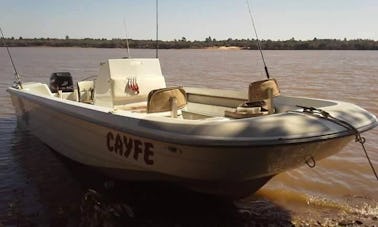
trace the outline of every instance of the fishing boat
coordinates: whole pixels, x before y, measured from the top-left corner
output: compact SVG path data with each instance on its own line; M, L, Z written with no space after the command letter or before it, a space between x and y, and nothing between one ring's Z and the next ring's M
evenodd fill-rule
M99 73L94 80L78 81L75 85L69 72L56 72L51 75L49 84L36 82L22 83L18 79L13 86L7 88L20 123L26 127L44 143L62 155L81 164L98 170L115 178L133 181L148 181L173 182L201 192L226 196L243 197L256 191L277 174L305 165L314 166L316 162L340 151L347 143L356 138L362 143L363 139L360 134L377 126L377 119L373 114L353 104L340 101L288 96L282 95L276 80L270 79L253 82L243 91L185 87L167 87L158 58L130 59L110 59L100 64Z

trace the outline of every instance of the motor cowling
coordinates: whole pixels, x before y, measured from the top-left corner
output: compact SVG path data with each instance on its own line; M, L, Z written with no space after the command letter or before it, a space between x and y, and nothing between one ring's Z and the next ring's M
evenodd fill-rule
M55 72L51 74L50 79L49 87L52 93L55 93L59 91L60 90L63 92L72 92L74 91L73 84L72 76L71 76L70 72Z

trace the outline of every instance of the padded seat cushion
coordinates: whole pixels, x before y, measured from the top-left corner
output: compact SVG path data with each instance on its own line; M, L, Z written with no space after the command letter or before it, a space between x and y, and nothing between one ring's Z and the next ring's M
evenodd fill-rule
M171 102L172 97L176 98L177 109L181 109L185 107L187 103L186 94L185 90L181 87L172 87L170 88L165 88L153 90L149 93L148 97L147 106L147 112L150 113L162 112L171 111L172 107Z
M274 79L269 79L267 80L257 81L250 84L249 87L249 92L248 94L250 103L252 101L258 101L263 100L268 98L267 91L267 89L272 89L272 95L273 97L281 95L280 94L280 90L277 81Z

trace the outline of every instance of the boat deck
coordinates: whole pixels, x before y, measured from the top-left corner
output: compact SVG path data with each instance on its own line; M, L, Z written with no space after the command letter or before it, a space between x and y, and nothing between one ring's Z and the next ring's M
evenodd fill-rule
M226 114L228 112L235 112L236 108L247 101L247 92L223 90L202 88L195 88L185 87L187 104L184 108L178 110L177 115L179 119L198 120L208 120L211 118L215 120L221 120L237 118ZM289 111L298 109L298 105L318 107L325 107L338 104L330 101L303 98L297 97L278 96L273 98L275 111L273 114L283 113ZM112 111L116 111L121 115L123 111L132 113L136 113L147 116L152 116L171 117L171 111L169 111L158 113L147 113L147 95L142 95L122 100L123 102L108 108ZM79 102L78 92L78 88L71 92L60 92L52 93L46 84L38 83L23 84L26 91L39 95L58 98L59 99L82 103L88 105L95 105L92 99ZM266 115L258 114L247 116L248 117L258 116L258 117Z

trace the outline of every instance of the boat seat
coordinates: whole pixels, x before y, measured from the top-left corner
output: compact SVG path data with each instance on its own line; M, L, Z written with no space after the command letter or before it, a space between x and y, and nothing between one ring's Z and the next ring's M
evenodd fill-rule
M93 103L94 91L94 81L79 81L78 83L77 81L78 95L78 100L79 102L88 103Z
M264 80L253 82L249 85L248 98L248 103L254 103L262 101L261 102L261 108L268 110L268 114L272 114L275 110L273 101L273 97L279 96L280 94L280 90L277 81L274 79L266 79L268 80Z
M175 117L176 119L178 110L183 109L187 104L186 92L185 91L182 87L169 87L171 88L166 88L156 89L151 91L148 96L147 105L147 113L151 113L166 112L171 111L171 117Z

